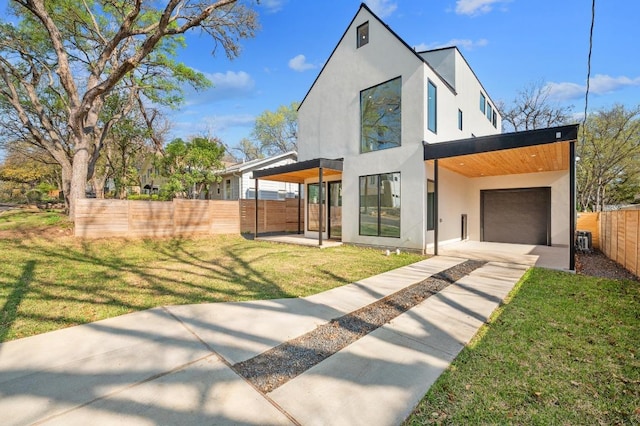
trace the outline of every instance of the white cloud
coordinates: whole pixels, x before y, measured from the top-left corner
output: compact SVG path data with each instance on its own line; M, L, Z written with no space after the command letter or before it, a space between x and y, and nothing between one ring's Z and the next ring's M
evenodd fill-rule
M190 88L185 90L186 105L195 105L220 100L227 99L242 98L251 95L255 86L255 82L248 72L242 71L236 72L232 71L228 71L224 73L203 73L212 83L212 87L202 92L198 92Z
M289 68L299 72L303 72L310 69L316 68L316 65L306 62L306 58L304 54L300 54L289 60L288 64Z
M397 8L397 3L391 0L367 0L365 2L373 12L381 18L385 18L391 15Z
M488 45L488 39L469 40L471 39L452 39L444 43L437 42L426 44L428 43L422 43L415 46L416 51L420 52L423 51L441 48L446 47L456 46L462 50L467 50L469 51L479 47L483 47Z
M266 9L268 13L275 13L281 10L283 7L286 0L261 0L259 4Z
M599 74L590 79L590 93L597 95L605 95L622 89L626 87L640 86L640 77L631 78L626 76L612 77L607 75ZM547 84L550 97L562 101L566 101L580 98L585 96L586 86L570 82L551 82Z
M247 72L243 71L236 72L232 71L228 71L225 73L204 74L210 79L213 84L214 88L225 89L229 89L245 91L253 89L255 83L251 77Z
M511 0L457 0L455 10L456 14L464 15L475 16L490 12L495 5L507 2Z

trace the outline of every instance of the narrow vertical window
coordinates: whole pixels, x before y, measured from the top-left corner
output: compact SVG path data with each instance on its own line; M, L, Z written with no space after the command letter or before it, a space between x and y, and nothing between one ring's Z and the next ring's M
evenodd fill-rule
M463 114L461 110L458 110L458 128L459 130L463 130Z
M369 38L369 23L367 22L357 27L357 48L359 48L367 44L368 44Z
M481 91L480 96L480 109L483 114L487 113L486 112L486 98L485 96Z
M486 114L489 121L492 121L493 114L493 110L492 106L488 103L487 104L487 112Z
M430 81L428 81L428 104L427 108L428 116L428 129L433 132L437 134L437 89L435 85Z
M427 230L435 230L435 182L432 180L427 180Z
M497 128L497 114L495 110L494 110L492 119L492 123L495 128Z

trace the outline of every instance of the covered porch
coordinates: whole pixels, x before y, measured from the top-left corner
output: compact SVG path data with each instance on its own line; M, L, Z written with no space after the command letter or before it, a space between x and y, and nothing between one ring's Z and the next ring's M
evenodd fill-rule
M573 242L575 231L575 146L578 124L528 131L502 134L424 145L424 161L433 180L431 202L432 225L431 246L433 254L455 253L462 256L467 249L470 254L492 248L490 243L511 245L514 254L536 256L541 247L553 248L559 259L556 266L565 265L559 269L575 269L575 247ZM509 252L500 248L499 252Z
M299 187L298 193L302 195L302 185L312 184L305 188L305 206L299 205L299 209L305 209L305 222L304 237L294 237L296 243L300 244L300 238L306 238L310 241L317 240L313 244L323 247L332 235L332 231L337 226L341 227L341 215L331 213L338 211L342 204L333 202L337 199L341 200L341 192L339 188L335 189L336 194L332 194L332 186L326 184L330 182L339 182L343 169L343 159L331 159L319 158L276 167L254 171L253 176L256 186L256 216L254 238L261 238L258 217L258 197L259 180L266 180L293 183L298 183ZM272 235L267 238L277 238ZM280 240L285 236L279 236Z

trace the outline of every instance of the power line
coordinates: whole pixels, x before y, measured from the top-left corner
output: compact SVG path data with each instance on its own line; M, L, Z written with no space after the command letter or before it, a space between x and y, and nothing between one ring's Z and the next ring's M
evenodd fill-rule
M590 88L591 63L591 59L593 46L593 37L595 18L595 1L597 0L592 0L591 17L591 22L589 38L589 46L587 66L587 76L585 96L585 104L583 122L583 140L585 133L585 126L587 117L588 107L588 99Z

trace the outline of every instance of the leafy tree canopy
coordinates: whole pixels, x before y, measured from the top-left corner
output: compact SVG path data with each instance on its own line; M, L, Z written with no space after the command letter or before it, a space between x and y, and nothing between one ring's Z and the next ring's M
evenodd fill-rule
M173 140L165 147L164 154L159 161L161 168L161 175L169 179L165 189L174 197L199 198L207 186L215 182L219 182L221 178L218 174L224 167L221 160L225 154L225 145L217 138L196 137L187 142L179 138Z

